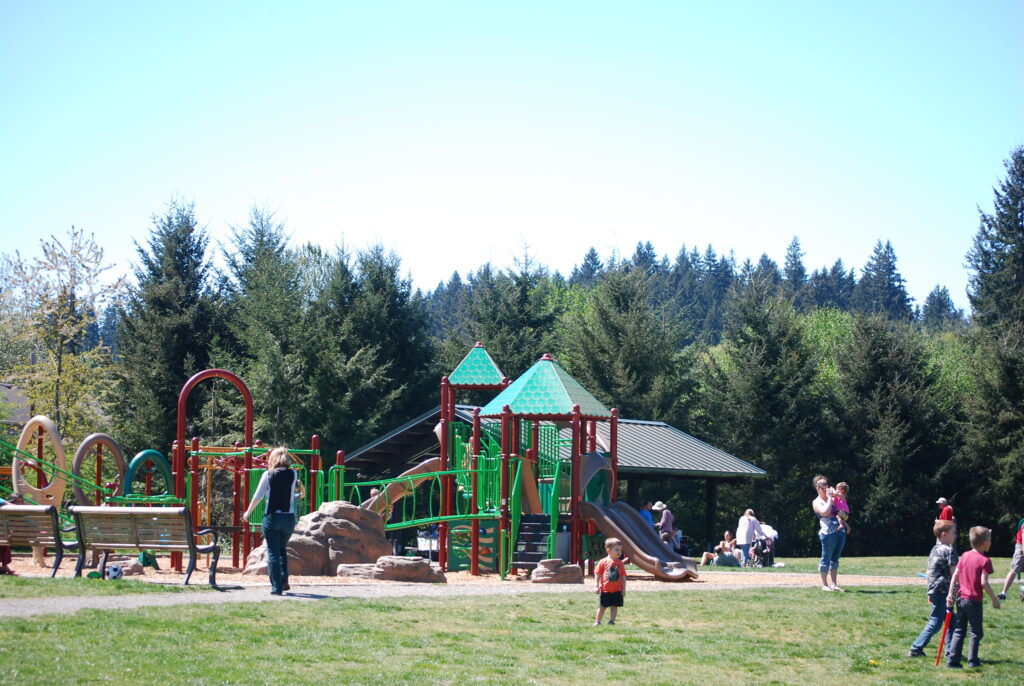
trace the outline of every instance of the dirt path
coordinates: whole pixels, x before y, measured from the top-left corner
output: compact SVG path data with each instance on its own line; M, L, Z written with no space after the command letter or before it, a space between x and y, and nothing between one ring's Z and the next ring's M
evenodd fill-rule
M421 584L365 581L345 582L329 577L304 577L292 579L292 590L282 597L270 596L268 582L238 576L222 578L225 588L215 591L179 593L127 594L123 596L95 596L0 599L0 617L20 617L51 614L69 614L85 609L119 610L158 606L258 602L309 602L329 598L371 598L468 596L552 593L592 593L592 583L565 585L532 584L524 580L501 580L494 576L475 578L464 572L448 574L448 584ZM735 589L795 587L817 587L821 582L816 574L772 573L702 572L699 581L687 583L663 583L645 575L630 576L630 592L673 591L683 593ZM843 575L839 581L852 591L867 586L924 585L924 580L918 577L896 577Z

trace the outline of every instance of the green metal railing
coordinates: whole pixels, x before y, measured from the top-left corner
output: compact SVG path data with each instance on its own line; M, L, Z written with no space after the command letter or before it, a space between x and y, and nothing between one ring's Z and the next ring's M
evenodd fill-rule
M13 457L18 456L24 461L28 462L44 471L49 473L48 477L53 477L59 474L81 487L98 492L106 498L113 495L114 491L94 483L69 471L58 467L53 463L35 456L3 441L0 441L0 451Z
M571 462L567 460L560 460L555 462L555 470L552 478L550 495L545 505L550 518L550 527L548 541L548 554L553 558L556 554L556 534L560 515L569 512L570 506L568 494L571 490Z
M386 530L408 528L461 519L494 519L495 513L494 509L482 510L475 514L471 513L471 493L461 488L456 489L453 513L441 516L442 485L444 477L452 477L457 486L466 476L472 477L472 470L453 469L444 471L426 472L386 479L344 484L343 500L353 503L360 503L370 498L371 489L378 488L382 501L374 508L378 511L391 513L385 525ZM477 471L478 482L486 479L493 479L492 472L496 472L501 463L492 464L491 460L481 459ZM336 481L331 479L330 483L334 488Z
M510 529L502 534L504 538L500 547L502 554L500 574L503 580L511 569L515 545L518 540L518 533L522 512L522 458L516 457L510 465L510 496L509 500L510 520Z

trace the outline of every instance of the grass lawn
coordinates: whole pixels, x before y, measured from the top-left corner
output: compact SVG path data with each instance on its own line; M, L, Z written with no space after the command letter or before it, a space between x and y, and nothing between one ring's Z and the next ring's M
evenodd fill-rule
M840 577L845 574L888 576L916 576L918 572L923 574L927 567L927 556L861 557L844 557L840 561ZM734 567L720 567L707 568L716 571L729 571L754 574L769 573L817 573L819 557L812 558L776 558L776 562L783 562L786 567L746 569ZM1010 558L991 557L996 574L1000 579L1000 586L1009 568Z
M934 667L933 660L905 658L907 647L925 622L928 608L921 588L867 587L839 595L803 588L720 591L674 590L628 594L618 626L591 626L595 596L582 593L431 599L330 599L311 602L275 602L212 606L190 605L121 611L85 610L69 616L45 616L5 621L0 627L0 682L22 684L171 683L399 683L570 684L614 682L652 684L806 684L842 681L859 684L921 684L954 683L1019 684L1024 667L1020 643L1024 606L1014 600L1002 610L985 609L986 634L981 651L984 667L955 673Z
M39 578L0 576L0 599L66 596L101 596L143 593L189 592L194 591L210 590L209 586L201 583L188 586L159 584L137 580L123 579L111 581L83 578Z

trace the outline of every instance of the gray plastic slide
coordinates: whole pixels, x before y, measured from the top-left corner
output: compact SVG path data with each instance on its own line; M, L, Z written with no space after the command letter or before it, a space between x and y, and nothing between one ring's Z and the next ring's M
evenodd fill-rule
M629 557L631 562L660 580L669 581L695 580L698 576L694 560L677 554L664 544L653 529L634 508L623 502L616 502L607 507L591 502L583 502L582 514L584 518L595 522L598 527L606 536L619 538L622 542L624 555Z

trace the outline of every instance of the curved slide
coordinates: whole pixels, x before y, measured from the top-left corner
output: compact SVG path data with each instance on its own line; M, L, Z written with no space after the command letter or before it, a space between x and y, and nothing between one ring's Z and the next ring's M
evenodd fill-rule
M424 481L433 477L424 477L419 479L388 484L382 492L366 500L360 504L361 508L375 511L387 520L390 515L390 511L398 500L411 493L414 488ZM402 473L397 478L414 476L418 474L426 474L436 472L440 469L440 457L433 457L427 459Z
M607 507L591 502L583 502L582 514L584 518L594 521L598 527L606 536L619 538L623 544L623 554L628 556L631 562L660 580L675 581L695 580L698 576L694 560L677 554L662 543L659 537L634 508L623 502L616 502Z

